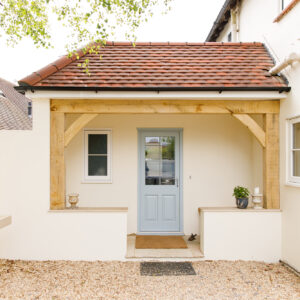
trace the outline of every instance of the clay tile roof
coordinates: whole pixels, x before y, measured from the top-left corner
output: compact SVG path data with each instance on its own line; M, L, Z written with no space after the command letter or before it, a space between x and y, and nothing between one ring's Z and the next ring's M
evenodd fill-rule
M12 102L9 99L5 97L0 95L0 130L31 130L32 128L32 123L28 116L27 116Z
M108 42L105 46L101 48L99 54L91 53L84 55L81 51L79 59L69 58L65 56L55 62L19 81L19 85L37 88L55 88L59 89L66 88L127 89L216 89L222 88L243 89L259 89L288 90L286 82L282 77L270 75L268 71L275 64L262 43L150 43L136 43L135 46L127 42ZM89 74L85 73L79 64L84 63L85 59L89 59Z

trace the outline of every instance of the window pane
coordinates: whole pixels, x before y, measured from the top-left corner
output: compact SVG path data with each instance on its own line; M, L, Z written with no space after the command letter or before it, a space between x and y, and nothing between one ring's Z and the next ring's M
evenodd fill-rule
M293 151L293 176L300 176L300 151Z
M175 183L175 137L171 136L167 136L169 137L161 137L162 155L162 174L161 184L168 185L174 185Z
M292 1L293 0L282 0L282 9L284 10Z
M293 124L293 148L296 149L300 149L300 123L297 123Z
M167 136L165 137L145 137L145 183L147 185L175 185L175 137L171 136Z
M107 134L89 134L88 137L88 154L107 154Z
M107 176L107 156L89 156L88 159L88 176Z

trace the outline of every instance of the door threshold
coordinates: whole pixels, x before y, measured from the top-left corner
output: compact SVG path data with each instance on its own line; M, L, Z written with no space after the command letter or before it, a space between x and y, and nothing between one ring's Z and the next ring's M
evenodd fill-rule
M184 236L184 233L182 232L139 232L135 234L138 235L152 235L167 236L173 235L180 236Z
M128 260L135 260L139 261L150 260L160 260L165 261L170 260L177 261L184 260L182 261L193 260L203 260L204 256L200 249L200 239L198 235L194 241L188 241L188 236L183 237L187 245L187 248L171 249L136 249L135 246L136 236L131 235L127 237L127 252L125 258Z

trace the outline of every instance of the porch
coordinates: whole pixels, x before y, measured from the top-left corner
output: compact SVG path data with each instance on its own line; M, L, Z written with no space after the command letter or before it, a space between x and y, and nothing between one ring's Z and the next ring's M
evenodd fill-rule
M67 209L66 195L73 192L79 192L80 196L79 206L103 208L108 207L128 207L127 220L127 234L138 233L138 171L137 128L183 128L183 171L180 185L183 190L183 234L197 233L201 240L212 229L198 217L198 207L233 207L232 190L235 185L243 184L252 189L257 185L263 188L264 196L263 206L267 210L279 209L280 205L279 194L278 129L279 99L226 100L147 100L63 99L51 100L51 187L50 208L55 211ZM84 129L111 129L113 133L112 144L112 182L99 184L87 183L83 181ZM139 255L134 254L133 241L127 240L128 257L141 256L143 251ZM203 244L198 243L195 257L200 258L204 251ZM158 254L153 256L181 256L169 250L169 254ZM256 217L252 217L248 228L255 225ZM263 234L271 233L268 228ZM277 228L280 221L274 221ZM182 256L192 256L190 253ZM207 252L205 258L209 257Z
M278 162L279 146L278 139L279 129L278 124L279 100L227 100L218 101L214 100L200 101L182 100L164 101L158 100L154 101L130 100L67 100L51 100L51 163L50 167L51 179L50 209L66 209L66 183L70 183L65 165L66 155L71 156L71 142L77 135L77 147L80 142L79 137L85 127L94 120L94 126L98 126L96 121L101 122L100 126L108 129L109 125L103 125L102 119L111 124L110 120L122 119L125 125L134 115L138 123L143 124L144 118L150 128L165 128L169 126L173 128L181 128L180 124L184 124L184 118L191 120L189 124L192 128L196 116L211 116L212 122L203 123L198 126L207 126L219 127L221 134L225 133L222 129L222 122L229 123L228 118L233 118L248 128L249 132L245 135L251 133L256 140L253 147L259 143L263 156L254 158L262 161L262 168L261 173L264 196L263 205L265 209L276 209L280 208L279 189L279 167ZM249 142L241 139L241 135L246 132L240 130L237 140L227 132L227 137L232 145L239 145ZM188 140L194 150L193 155L197 156L197 147L200 141ZM235 133L232 122L227 128ZM128 146L124 140L120 140L119 145ZM227 143L224 137L219 143ZM230 116L225 120L219 116ZM71 170L80 173L81 169ZM262 126L258 123L261 116ZM139 124L134 124L135 128L139 128ZM118 159L126 159L126 152L124 157ZM209 134L205 138L209 140ZM209 132L209 128L204 129ZM233 186L229 186L232 191ZM127 115L127 119L123 118ZM119 170L123 167L119 166ZM212 202L210 206L214 206Z

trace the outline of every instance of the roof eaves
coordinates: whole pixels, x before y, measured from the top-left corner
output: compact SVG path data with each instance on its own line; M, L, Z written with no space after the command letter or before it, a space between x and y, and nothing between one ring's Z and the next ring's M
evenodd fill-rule
M94 92L103 91L215 91L219 92L226 91L272 91L285 92L289 92L291 88L290 86L255 86L227 87L223 86L205 87L163 87L165 86L159 87L154 86L146 87L96 87L98 86L93 87L87 86L89 87L81 86L83 87L75 86L77 87L71 86L19 86L15 89L22 91L27 91L29 90L33 92L38 90L59 91L96 91Z
M230 17L230 9L231 9L236 5L237 1L238 0L226 0L219 13L205 41L208 42L212 42L216 41L217 38L224 27L227 23Z
M51 75L65 67L74 61L80 58L86 54L88 53L89 48L94 46L97 43L90 43L90 44L74 52L72 56L65 55L61 57L55 61L28 76L25 77L18 81L19 85L23 85L25 86L27 85L32 86L45 79Z

